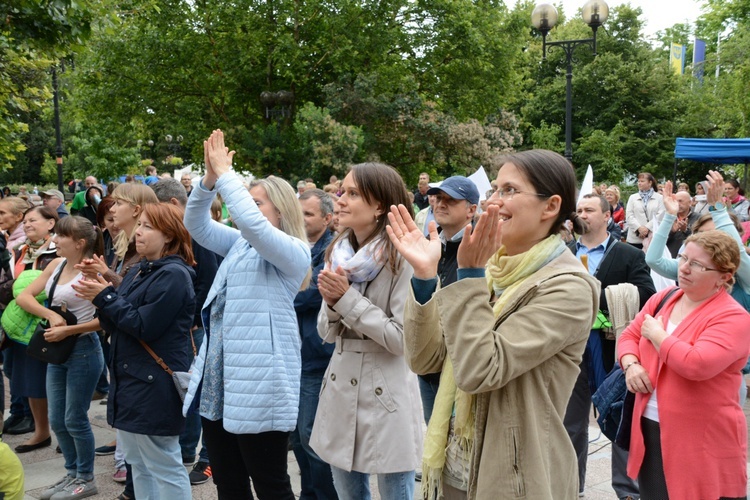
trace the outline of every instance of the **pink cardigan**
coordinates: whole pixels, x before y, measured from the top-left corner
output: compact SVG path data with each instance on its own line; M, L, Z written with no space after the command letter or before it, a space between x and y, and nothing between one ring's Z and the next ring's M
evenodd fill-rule
M750 353L750 315L723 289L683 319L671 336L664 340L658 353L650 341L642 337L640 331L645 314L651 314L668 289L653 296L621 336L618 345L618 360L627 354L636 355L649 374L653 387L658 388L658 407L665 478L670 497L678 499L715 499L721 497L742 497L746 496L747 423L738 396L742 370ZM640 470L645 450L640 421L650 394L637 393L635 403L628 468L628 476L636 478ZM659 313L665 324L676 302L684 293L679 290L663 307Z

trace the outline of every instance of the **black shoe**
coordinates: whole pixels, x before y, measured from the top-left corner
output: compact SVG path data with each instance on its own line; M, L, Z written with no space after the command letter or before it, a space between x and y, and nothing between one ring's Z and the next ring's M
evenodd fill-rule
M20 421L15 424L11 426L5 426L4 433L10 435L18 435L33 432L35 431L35 426L33 417L22 417Z
M10 414L8 418L4 421L3 430L4 434L8 432L8 429L16 425L22 421L24 417L20 415L14 414Z
M56 448L56 453L61 454L62 454L62 451L59 445Z
M212 472L210 464L207 462L198 461L195 465L189 475L190 485L199 485L204 483L208 481L212 476Z
M30 452L42 448L47 447L51 445L51 437L48 438L38 443L29 445L19 445L15 447L15 450L18 454Z
M420 482L422 481L422 473L421 471L417 471L415 474L415 481Z

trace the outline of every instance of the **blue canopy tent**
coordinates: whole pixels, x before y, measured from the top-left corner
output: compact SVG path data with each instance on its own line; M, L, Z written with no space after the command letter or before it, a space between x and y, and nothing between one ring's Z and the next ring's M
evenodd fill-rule
M746 167L742 187L747 188L747 168L750 161L750 138L736 139L710 139L676 138L675 159L673 181L677 178L678 159L686 159L698 162L728 164L744 163Z

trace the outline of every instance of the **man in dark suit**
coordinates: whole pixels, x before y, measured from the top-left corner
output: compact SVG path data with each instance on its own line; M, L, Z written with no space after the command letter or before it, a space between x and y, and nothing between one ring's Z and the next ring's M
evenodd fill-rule
M600 310L606 318L610 315L605 293L606 286L627 283L637 286L641 308L655 291L644 252L632 246L623 243L608 233L607 228L610 217L610 206L604 197L596 195L586 195L578 204L577 214L587 223L587 231L576 241L570 243L571 250L587 264L589 272L601 282ZM564 422L578 456L579 474L579 491L583 493L588 451L588 429L592 395L615 363L615 341L608 339L604 330L592 328L581 366L581 372L571 395ZM637 482L626 476L627 452L613 444L612 449L612 485L618 498L635 498L639 496Z

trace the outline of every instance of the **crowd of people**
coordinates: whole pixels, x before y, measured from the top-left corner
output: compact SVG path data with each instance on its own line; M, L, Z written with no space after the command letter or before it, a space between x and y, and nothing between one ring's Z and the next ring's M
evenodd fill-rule
M3 432L30 436L13 450L0 441L0 498L22 498L24 473L16 455L52 446L54 437L67 472L39 498L65 500L97 495L94 456L114 454L114 480L126 483L119 500L190 499L192 486L213 479L219 499L295 499L286 463L290 448L300 468L303 500L369 499L372 474L382 499L577 498L584 495L592 397L612 370L623 370L628 390L635 394L629 449L612 444L612 487L619 498L746 498L747 427L742 409L750 348L750 258L745 245L750 206L737 182L712 171L696 186L659 184L650 173L639 173L636 192L623 202L618 186L601 185L578 199L574 167L557 153L538 149L507 155L484 197L472 180L458 175L433 184L424 172L412 193L396 170L382 163L361 163L319 189L310 178L293 185L275 175L245 183L230 169L234 155L217 129L204 142L205 176L178 180L147 171L144 183L101 184L89 176L67 211L61 191L42 191L39 206L29 194L0 198L0 298L4 373L11 397ZM107 402L107 421L116 431L116 441L96 447L87 411L96 398ZM70 346L60 360L45 363L33 346L41 339L49 350Z

